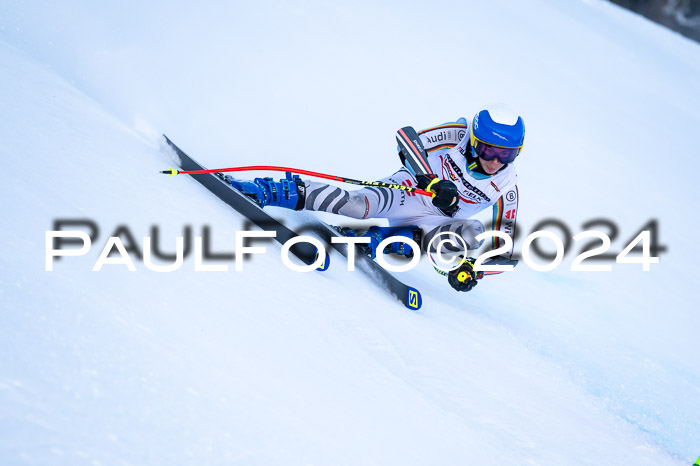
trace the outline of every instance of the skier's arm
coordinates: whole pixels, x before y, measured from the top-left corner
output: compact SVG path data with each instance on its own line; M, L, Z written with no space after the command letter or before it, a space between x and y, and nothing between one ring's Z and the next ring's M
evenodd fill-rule
M442 149L448 149L453 147L460 142L468 130L468 123L465 117L460 117L457 121L444 123L440 125L424 129L417 133L420 144L425 151L427 157L434 151ZM421 173L427 173L426 169L417 172L406 159L407 154L402 150L401 143L397 148L401 163L415 176Z
M453 216L459 208L459 192L455 184L449 180L440 179L434 172L428 161L428 156L421 140L413 128L409 126L400 129L397 133L397 141L399 145L399 155L406 169L416 178L418 188L433 193L432 204L448 216Z

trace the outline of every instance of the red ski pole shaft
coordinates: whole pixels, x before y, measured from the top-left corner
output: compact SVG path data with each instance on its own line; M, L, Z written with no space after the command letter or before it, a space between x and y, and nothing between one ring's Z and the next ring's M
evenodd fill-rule
M281 171L327 179L335 181L364 186L383 187L385 188L396 189L423 195L430 197L434 197L434 193L424 190L399 184L386 183L382 182L374 182L358 180L316 172L286 167L272 166L247 166L243 167L235 167L215 169L184 171L186 170L176 170L171 168L160 172L172 176L180 174L188 174L192 175L214 173L245 171Z

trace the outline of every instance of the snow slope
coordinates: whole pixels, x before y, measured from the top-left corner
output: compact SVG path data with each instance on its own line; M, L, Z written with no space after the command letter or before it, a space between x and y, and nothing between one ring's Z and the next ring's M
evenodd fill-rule
M128 3L63 7L6 1L0 29L0 150L5 220L0 227L3 249L0 271L0 457L2 464L158 463L323 464L688 464L699 454L700 420L696 251L689 235L698 226L690 203L698 195L693 135L700 122L700 46L607 3L539 1L520 6L503 2L461 5L449 3L337 6L317 1L295 6L278 3L157 7ZM568 272L574 253L554 272L538 273L522 265L514 273L484 280L473 294L457 295L424 263L405 278L424 292L424 309L414 314L372 286L363 275L346 273L338 256L327 273L293 273L280 264L277 244L267 244L268 253L245 263L245 271L195 273L191 256L176 273L155 273L136 260L136 273L116 264L91 272L107 236L124 224L139 242L157 224L166 252L188 224L197 237L209 225L215 252L230 251L245 221L187 177L166 178L156 173L170 164L158 147L157 135L166 131L181 147L210 166L255 163L285 164L359 178L378 178L395 170L393 131L402 125L427 126L474 112L481 103L504 100L524 113L529 137L518 166L522 199L518 225L527 234L541 218L558 217L576 234L590 218L612 218L621 231L611 250L618 252L649 218L659 219L660 241L669 248L648 274L633 265L615 264L611 273ZM44 234L57 218L92 219L101 231L88 256L58 260L52 273L44 271ZM273 214L294 223L289 211Z

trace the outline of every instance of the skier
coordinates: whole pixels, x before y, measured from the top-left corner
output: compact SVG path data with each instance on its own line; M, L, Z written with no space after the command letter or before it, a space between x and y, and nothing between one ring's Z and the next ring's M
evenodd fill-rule
M524 140L524 123L521 117L504 104L488 105L477 112L469 125L465 118L421 131L419 135L427 154L431 174L416 174L407 164L395 173L380 181L424 189L436 194L433 198L395 189L371 187L350 191L323 183L301 180L297 177L276 182L271 178L256 178L252 181L241 181L226 175L226 180L235 188L253 199L262 207L276 206L297 210L323 211L358 219L387 218L391 227L372 227L362 236L369 236L372 258L380 241L389 236L403 236L416 240L424 252L435 253L435 243L428 252L428 247L435 235L445 232L452 232L463 238L469 250L476 250L483 244L475 238L485 230L481 221L469 217L493 205L493 229L505 232L512 238L514 234L518 202L517 177L513 163L521 151ZM448 273L448 283L458 291L470 291L485 273L473 271L473 258L465 257L467 252L446 243L442 246L454 254L465 254L459 256L459 266ZM408 244L395 242L385 252L409 256L414 252ZM494 237L492 245L498 248L502 241ZM512 254L512 246L505 255L508 259ZM406 158L400 153L402 163Z

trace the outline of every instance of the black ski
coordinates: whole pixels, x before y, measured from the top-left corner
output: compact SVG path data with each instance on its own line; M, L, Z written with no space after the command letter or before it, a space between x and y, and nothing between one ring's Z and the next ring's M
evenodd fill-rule
M276 231L276 239L281 245L298 235L265 212L253 201L236 190L224 180L220 173L193 175L194 179L235 210L266 231ZM355 256L355 266L370 276L377 285L388 291L410 309L417 310L422 306L422 297L418 290L403 283L368 257L358 252ZM310 224L305 225L305 229L315 233L323 241L347 258L347 244L331 243L331 238L342 236L337 230L318 220ZM185 171L206 169L174 144L167 136L163 135L166 143L178 158L180 168ZM310 243L300 242L290 248L291 252L307 265L315 262L317 252L315 247Z

